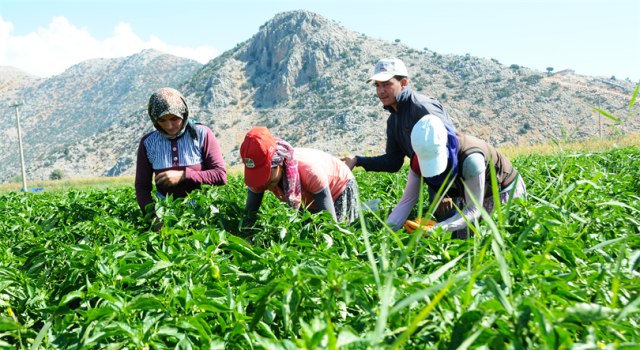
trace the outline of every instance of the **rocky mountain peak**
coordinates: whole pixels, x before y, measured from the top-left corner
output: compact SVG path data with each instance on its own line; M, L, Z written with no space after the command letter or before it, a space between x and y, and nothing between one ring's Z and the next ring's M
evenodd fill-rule
M239 56L239 60L247 63L246 71L251 77L252 85L261 88L257 91L255 99L258 104L265 105L269 101L276 101L284 99L291 94L293 88L301 86L308 83L323 72L328 63L339 58L340 56L359 35L316 13L301 10L280 13L266 23L248 43Z

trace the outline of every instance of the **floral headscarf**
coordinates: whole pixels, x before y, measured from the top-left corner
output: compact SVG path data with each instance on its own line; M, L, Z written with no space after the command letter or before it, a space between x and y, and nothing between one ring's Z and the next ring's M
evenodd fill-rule
M148 114L154 126L162 136L169 140L179 139L188 128L192 136L196 135L194 125L195 122L189 120L189 109L186 100L180 92L171 88L161 88L153 93L150 98L148 108ZM168 114L173 114L183 119L182 129L175 135L170 135L166 133L158 123L159 119Z
M283 190L285 193L288 204L295 209L299 209L301 204L301 187L300 178L298 170L298 162L294 157L294 149L290 144L283 140L276 138L276 150L271 160L271 168L284 164L286 178L283 182L284 186Z

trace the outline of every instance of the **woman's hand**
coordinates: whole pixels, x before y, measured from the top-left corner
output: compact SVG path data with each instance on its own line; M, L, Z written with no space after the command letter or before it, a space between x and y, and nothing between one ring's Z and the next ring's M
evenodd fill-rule
M155 179L157 185L170 186L175 186L185 180L185 170L168 170L168 171L158 174Z
M439 215L443 215L449 212L453 207L452 199L450 198L443 198L441 202L435 212Z

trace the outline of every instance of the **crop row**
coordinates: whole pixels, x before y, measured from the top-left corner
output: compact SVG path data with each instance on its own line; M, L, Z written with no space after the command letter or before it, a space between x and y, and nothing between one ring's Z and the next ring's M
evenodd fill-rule
M300 215L267 195L258 221L261 231L239 231L246 191L241 177L231 178L227 186L196 191L188 199L197 202L195 208L178 199L156 207L166 226L159 233L150 232L148 220L139 213L132 188L58 192L35 195L9 193L0 195L0 348L105 349L358 349L377 348L440 349L503 348L590 349L637 349L639 345L640 233L640 150L634 147L605 153L520 157L514 161L528 185L529 196L498 207L493 216L483 211L484 223L472 225L475 236L465 241L450 239L450 234L438 232L426 236L389 231L382 223L405 189L406 169L397 174L356 172L362 201L381 197L380 212L365 212L361 221L348 226L332 224L330 214ZM208 205L218 206L220 212L212 215ZM246 243L247 235L252 235L253 245ZM417 207L414 217L424 210Z

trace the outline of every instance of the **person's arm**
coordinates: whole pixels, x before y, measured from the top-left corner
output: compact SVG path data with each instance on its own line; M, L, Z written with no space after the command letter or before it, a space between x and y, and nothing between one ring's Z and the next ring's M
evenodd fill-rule
M205 184L217 186L222 186L226 184L227 176L225 165L216 137L210 129L205 127L206 133L205 131L202 149L202 154L203 162L201 171L196 171L190 168L185 168L185 183L193 185L194 184Z
M252 226L256 221L255 217L261 205L264 196L264 192L260 193L255 192L250 189L247 189L247 198L245 204L244 215L245 217L242 223L242 227L244 228Z
M387 124L386 154L378 156L372 157L356 156L356 166L362 166L366 171L383 172L391 172L391 173L399 171L404 163L405 155L393 134L392 122L391 117Z
M328 185L320 191L316 193L313 193L314 202L317 209L321 211L324 210L328 211L332 215L335 222L337 223L338 221L330 189Z
M467 221L472 222L481 216L480 210L473 202L471 196L475 197L479 203L483 204L485 187L485 169L480 174L463 182L466 184L465 195L467 206L462 212ZM439 223L432 228L442 227L448 232L456 231L467 227L467 223L458 211L454 216L444 221Z
M411 170L409 170L409 173L406 186L401 199L388 218L386 223L390 226L392 230L396 231L401 229L419 198L420 190L420 177Z
M153 189L152 181L153 173L153 168L147 157L146 147L142 141L141 141L138 148L136 168L135 185L136 198L139 206L144 215L146 212L146 207L148 204L153 203L151 192Z

